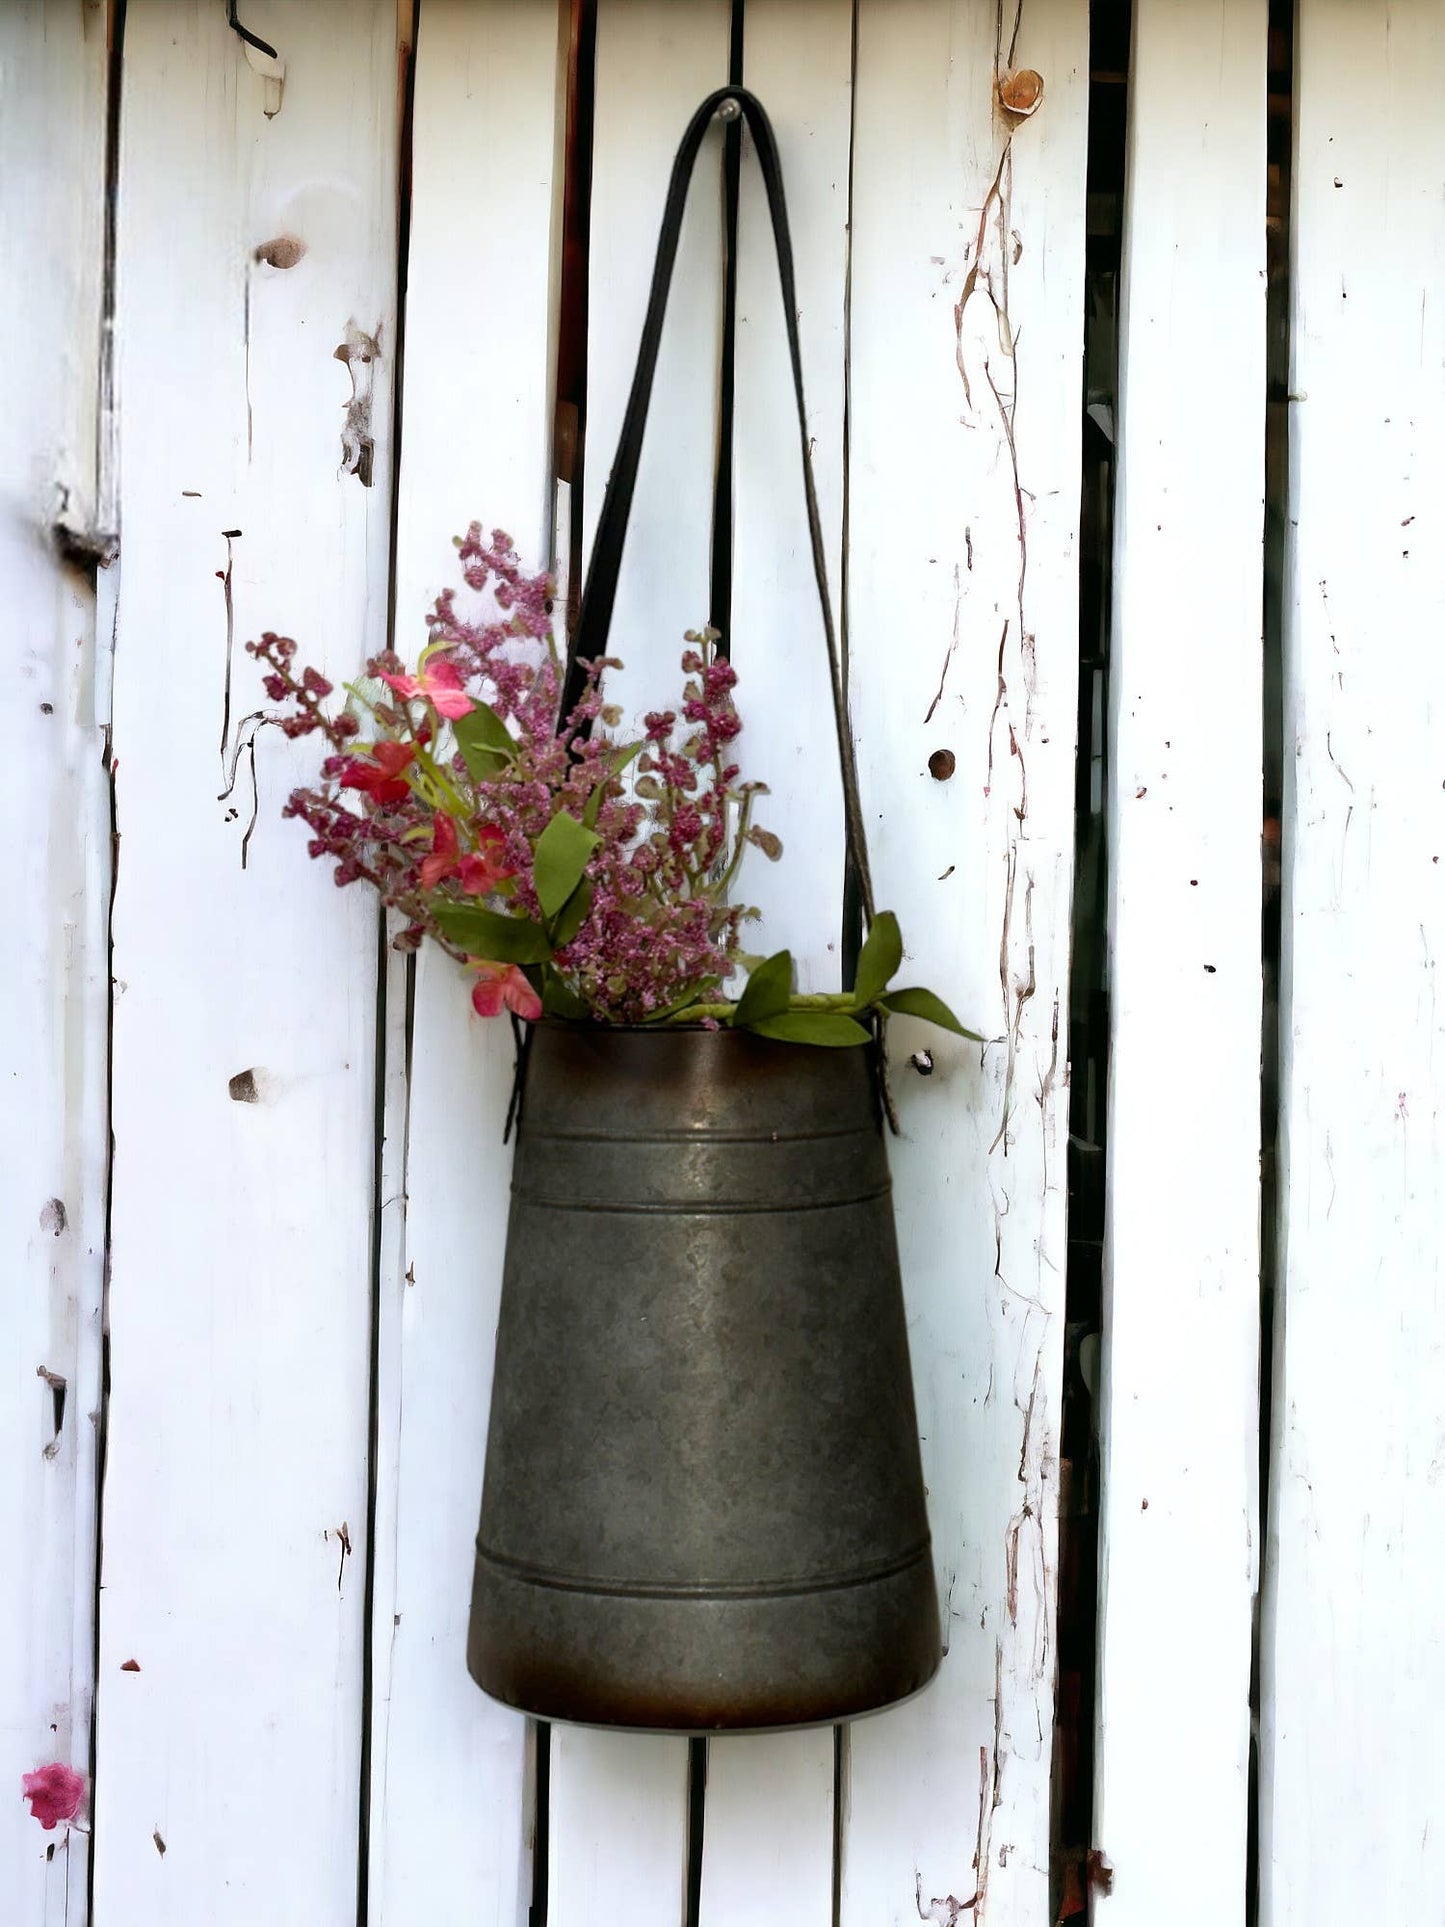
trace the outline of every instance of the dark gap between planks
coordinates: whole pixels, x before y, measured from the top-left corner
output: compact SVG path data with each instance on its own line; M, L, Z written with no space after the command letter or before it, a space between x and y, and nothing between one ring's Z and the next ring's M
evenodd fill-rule
M1101 1341L1109 1039L1107 927L1107 752L1118 380L1118 325L1127 127L1130 15L1127 0L1091 0L1080 520L1079 675L1069 1024L1071 1072L1068 1153L1068 1229L1064 1358L1060 1437L1057 1672L1051 1787L1050 1922L1084 1923L1091 1912L1098 1624L1099 1463L1094 1398Z
M742 155L742 123L740 117L724 125L720 179L722 224L721 301L710 555L709 624L719 633L718 653L730 658L735 533L734 518L734 467L739 210ZM683 1927L700 1927L709 1757L707 1738L695 1736L688 1741ZM727 81L740 85L744 81L745 0L732 0Z
M395 957L389 946L385 912L379 909L377 927L373 1197L370 1257L370 1324L367 1401L367 1485L362 1617L360 1758L359 1763L356 1904L357 1927L369 1927L372 1820L371 1795L375 1709L375 1634L376 1527L379 1471L381 1328L386 1294L382 1271L384 1195L383 1186L387 1114L389 1000L395 989ZM387 597L387 648L395 646L403 414L407 284L411 227L416 54L421 0L411 0L409 11L398 16L398 131L393 379L392 389ZM403 1052L407 1111L402 1121L402 1171L405 1167L414 1025L416 973L414 955L407 955L404 966Z
M557 484L569 487L567 530L557 536L565 546L566 603L558 620L569 645L575 628L584 573L583 517L586 452L591 193L595 112L596 0L561 0L567 35L561 253L558 276L553 475ZM532 1720L530 1756L531 1878L528 1927L547 1927L549 1907L550 1841L551 1724ZM565 557L558 553L552 563L559 574Z
M115 1141L113 1129L115 1000L113 992L107 997L105 1049L105 1122L106 1142L100 1366L91 1583L91 1693L89 1747L91 1837L86 1856L86 1919L95 1918L95 1817L97 1812L98 1722L104 1522L103 1502L108 1451L111 1378L109 1289L113 1218ZM99 398L94 499L100 518L114 502L114 464L116 261L126 0L112 0L109 22L104 168ZM106 911L107 984L114 985L114 908L118 877L119 835L109 719L102 732L101 750L107 774L110 847L110 893ZM101 603L97 595L94 614L98 627ZM95 637L97 653L102 645L98 632Z
M1288 534L1291 210L1294 121L1294 0L1269 0L1266 235L1267 307L1263 593L1263 736L1261 1133L1259 1436L1257 1516L1261 1545L1267 1543L1276 1293L1279 1265L1277 1141L1280 1118L1280 1010L1282 831L1284 772L1283 656L1286 554ZM1260 1602L1264 1577L1261 1554L1252 1651L1245 1923L1255 1927L1259 1917L1259 1725L1261 1698Z

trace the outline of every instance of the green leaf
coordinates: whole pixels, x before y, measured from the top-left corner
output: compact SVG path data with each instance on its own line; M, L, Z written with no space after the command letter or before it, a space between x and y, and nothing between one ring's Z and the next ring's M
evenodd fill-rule
M493 778L514 759L517 745L503 720L487 704L478 702L470 712L454 721L453 728L457 744L470 773L478 782Z
M902 960L902 940L896 916L889 910L875 914L857 961L853 993L858 1006L866 1008L878 1000L897 971Z
M817 1046L848 1047L868 1043L871 1033L854 1019L841 1013L815 1010L798 1010L763 1019L749 1026L755 1033L771 1039Z
M911 987L888 993L876 1000L881 1008L893 1014L914 1016L950 1031L966 1039L981 1043L986 1041L981 1035L964 1027L944 1002L933 991L920 987Z
M569 1021L587 1021L590 1016L589 1008L553 969L546 972L542 994L544 1013Z
M433 913L441 930L471 956L489 962L522 964L543 963L550 959L553 947L541 927L529 919L502 915L484 908L460 904L437 905Z
M555 917L569 901L581 880L587 863L599 840L595 832L564 811L558 811L535 842L533 853L533 878L539 904L546 918Z
M770 956L752 971L734 1013L733 1024L744 1029L754 1027L762 1020L772 1018L787 1010L792 993L793 959L787 949Z
M592 885L584 878L570 896L559 915L549 927L554 948L560 950L573 940L590 911L593 898Z

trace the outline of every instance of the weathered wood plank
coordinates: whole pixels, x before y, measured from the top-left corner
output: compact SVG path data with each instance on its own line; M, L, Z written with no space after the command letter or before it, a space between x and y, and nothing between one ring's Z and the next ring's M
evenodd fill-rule
M700 98L728 77L729 0L698 0L684 8L665 0L599 0L590 255L587 413L583 524L590 547L630 384L670 165L685 122ZM700 161L679 257L609 647L627 666L608 686L631 718L677 699L683 633L707 620L720 288L719 140ZM559 1726L552 1730L550 1918L627 1919L632 1927L673 1927L682 1907L686 1817L686 1745L681 1739L606 1734Z
M1290 549L1286 595L1285 813L1281 1017L1280 1298L1275 1359L1267 1612L1263 1644L1261 1919L1270 1927L1354 1918L1404 1922L1438 1913L1445 1874L1445 1753L1438 1738L1445 1663L1439 1604L1445 1505L1442 1400L1445 1306L1440 1233L1445 1154L1440 1125L1445 1060L1436 980L1445 934L1445 665L1439 645L1445 608L1445 312L1440 297L1445 260L1445 121L1431 103L1445 78L1445 16L1428 0L1302 0L1297 19Z
M0 314L0 634L11 692L2 797L11 850L5 940L0 953L0 1361L0 1783L6 1790L0 1829L7 1921L18 1927L84 1927L88 1843L83 1832L43 1831L17 1797L22 1774L55 1760L90 1772L96 1466L106 1167L107 910L110 862L105 677L97 677L94 572L62 561L51 533L57 521L82 536L108 521L96 446L101 360L106 59L104 9L21 3L0 12L0 285L10 291Z
M1108 1215L1105 1254L1101 1602L1096 1835L1115 1869L1113 1892L1094 1901L1101 1921L1244 1923L1251 1657L1257 1554L1261 719L1267 8L1262 0L1190 6L1141 0L1133 23L1124 247L1109 766L1111 1017ZM1209 1881L1179 1878L1199 1839L1210 1841ZM1208 367L1208 380L1180 380L1189 367Z
M776 866L751 852L740 877L739 894L764 914L745 940L752 951L793 950L799 989L838 988L842 882L842 810L826 656L814 582L793 420L795 409L770 222L756 164L745 140L740 195L735 425L732 659L739 672L740 758L747 773L770 785L758 818L783 838L784 855ZM752 0L744 14L743 78L769 111L779 143L793 229L801 337L819 503L827 537L835 611L840 605L845 404L844 367L852 85L852 0ZM834 1738L826 1729L770 1738L718 1738L710 1741L700 1913L703 1927L733 1927L770 1918L826 1927L832 1916Z
M388 1927L429 1927L465 1906L468 1918L513 1927L530 1900L530 1841L525 1810L526 1720L483 1696L466 1675L466 1636L512 1157L501 1141L512 1079L512 1033L471 1013L467 976L437 951L418 955L410 1088L404 1265L383 1281L381 1479L393 1520L390 1594L377 1594L371 1807L372 1920ZM530 567L548 562L554 221L560 96L556 10L493 0L423 0L417 43L394 645L410 659L426 640L423 617L439 590L457 580L451 539L475 519L509 530Z
M267 626L289 633L338 681L385 640L397 167L396 8L386 0L250 6L249 26L278 46L287 71L281 97L250 68L222 8L133 0L126 16L117 293L126 514L114 697L120 851L114 921L114 1184L111 1268L111 1393L105 1497L96 1844L97 1918L249 1926L284 1909L310 1927L353 1927L356 1909L376 1073L376 906L359 892L337 893L279 810L289 787L314 767L314 746L264 731L256 744L258 820L248 845L249 759L234 797L216 800L262 692L241 643Z
M970 1917L1032 1926L1047 1916L1058 1409L1065 1257L1066 1014L1077 666L1077 538L1088 15L1082 0L1028 0L1020 14L975 0L946 5L861 0L856 78L849 480L851 694L878 899L900 914L911 980L928 983L995 1040L981 1051L904 1021L891 1026L893 1074L904 1134L891 1148L925 1468L949 1650L939 1679L911 1704L851 1728L841 1918L849 1927ZM995 76L1013 66L1038 70L1046 88L1037 113L1014 126L994 104ZM929 1050L933 1073L919 1077L909 1054Z
M777 866L750 857L740 889L763 912L763 923L747 937L752 951L793 950L801 990L838 988L842 886L842 811L827 665L812 569L800 470L787 429L796 414L766 197L749 150L741 174L735 409L733 647L745 733L739 744L745 769L770 785L759 816L783 838L786 854ZM845 334L852 85L852 0L762 0L745 11L743 78L768 111L779 141L793 233L805 378L819 506L826 534L835 610L841 607Z

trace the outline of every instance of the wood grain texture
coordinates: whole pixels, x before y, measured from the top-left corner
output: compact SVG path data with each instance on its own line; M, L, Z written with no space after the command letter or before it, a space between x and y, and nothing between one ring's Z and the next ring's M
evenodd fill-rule
M258 821L247 848L248 759L235 795L217 800L262 692L243 640L274 626L338 681L385 640L396 244L396 11L387 0L250 7L250 26L280 47L287 74L278 109L218 7L134 0L127 11L118 244L119 387L126 517L114 698L119 851L114 924L114 1182L110 1292L111 1370L100 1652L95 1911L102 1920L251 1927L279 1904L309 1927L351 1927L356 1915L376 1082L376 905L358 892L338 893L308 858L304 832L277 817L289 788L314 767L314 746L264 731L256 742Z
M476 1921L514 1923L530 1901L530 1847L525 1796L526 1720L483 1696L466 1674L466 1637L512 1158L501 1142L512 1080L511 1028L472 1014L467 975L430 947L418 956L407 1131L404 1258L382 1276L380 1483L389 1523L378 1549L371 1806L372 1920L390 1927L421 1927L448 1917L463 1893ZM426 640L424 617L440 589L458 581L452 539L474 519L509 530L529 567L548 565L554 227L560 99L556 10L493 0L423 0L417 45L396 584L396 649L410 661Z
M1108 1212L1105 1251L1100 1666L1095 1837L1116 1869L1112 1892L1095 1898L1098 1919L1118 1924L1244 1922L1252 1640L1257 1561L1261 720L1267 7L1263 3L1179 6L1141 0L1133 24L1124 241L1109 760L1111 1016ZM1179 1878L1198 1839L1210 1840L1210 1880ZM1180 369L1206 366L1209 380L1180 380Z
M1077 550L1088 8L1078 0L1027 0L1019 19L977 0L941 5L861 0L857 60L852 261L849 650L851 695L878 901L900 914L910 981L929 983L992 1041L981 1050L900 1020L891 1027L893 1075L904 1135L890 1147L923 1449L948 1652L939 1678L916 1701L851 1729L841 1918L848 1927L921 1920L1035 1924L1047 1915L1057 1443L1065 1252L1066 1023L1077 666ZM995 80L1013 64L1044 76L1043 105L1016 127L994 105ZM928 761L941 748L953 754L954 774L936 781ZM934 1070L921 1078L908 1061L923 1046Z
M90 1773L96 1483L106 1167L107 915L110 871L106 677L98 672L95 570L62 558L54 528L95 537L110 515L97 438L101 365L106 50L104 10L26 2L0 10L0 285L8 291L0 316L0 643L10 695L1 793L10 846L4 945L0 945L0 1537L0 1844L6 1921L16 1927L84 1927L88 1838L77 1830L44 1831L18 1797L21 1775L54 1760Z
M670 165L688 118L705 94L728 78L728 0L701 0L682 8L668 0L599 0L590 256L587 414L583 525L590 550L633 371ZM684 632L707 621L721 286L718 136L703 150L682 237L609 647L627 666L607 684L631 726L647 710L676 704ZM686 1743L676 1738L603 1733L559 1726L552 1733L550 1919L627 1919L632 1927L674 1927L683 1903L686 1836Z
M1263 1685L1261 1921L1272 1927L1357 1918L1401 1922L1437 1913L1445 1866L1445 1755L1438 1738L1445 1660L1439 1604L1439 1551L1445 1535L1445 1288L1440 1235L1445 1149L1440 1120L1445 1061L1436 972L1445 937L1445 673L1439 644L1445 612L1445 313L1440 296L1445 259L1445 121L1428 103L1445 78L1445 18L1429 0L1303 0L1297 26L1290 553L1286 590L1284 886L1281 1011L1281 1233Z
M796 453L795 406L770 221L751 143L745 136L741 177L736 365L732 659L739 673L740 758L746 774L769 784L757 818L782 838L785 854L775 866L751 851L739 878L739 895L763 913L744 939L750 951L793 950L800 990L838 988L843 866L842 810L826 652L812 571L801 469ZM744 15L743 78L767 109L779 144L794 242L800 330L819 505L826 536L835 613L841 606L848 193L852 106L852 0L751 0ZM720 1737L710 1740L701 1896L702 1927L736 1927L771 1918L826 1927L832 1913L834 1739L827 1729L775 1737Z

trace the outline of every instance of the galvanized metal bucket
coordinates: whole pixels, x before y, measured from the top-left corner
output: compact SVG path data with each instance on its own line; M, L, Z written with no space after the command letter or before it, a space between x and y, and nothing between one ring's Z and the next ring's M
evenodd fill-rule
M677 1730L769 1728L846 1719L914 1693L938 1667L941 1645L873 1047L809 1048L731 1030L575 1027L541 1023L525 1063L468 1655L470 1673L493 1696L545 1718ZM856 956L857 922L874 914L864 832L812 470L792 259L777 146L762 106L744 88L725 87L693 114L673 168L634 382L588 568L564 710L605 649L690 173L714 113L742 116L751 128L771 214L795 390L799 452L841 765L846 841L844 950Z
M786 1045L731 1031L577 1028L541 1024L531 1044L519 1127L468 1654L470 1673L491 1696L545 1718L677 1730L771 1728L847 1718L913 1693L936 1671L941 1648L885 1151L871 1052Z

